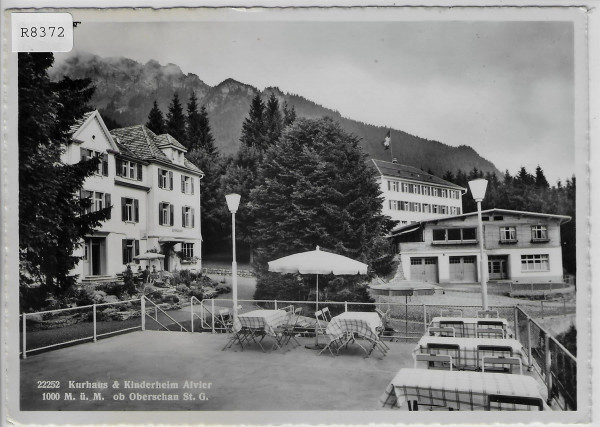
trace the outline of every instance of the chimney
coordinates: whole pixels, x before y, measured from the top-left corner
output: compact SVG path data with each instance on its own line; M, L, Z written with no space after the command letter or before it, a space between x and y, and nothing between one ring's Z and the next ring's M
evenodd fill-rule
M398 163L397 158L394 157L392 160L393 165L394 164L397 164Z

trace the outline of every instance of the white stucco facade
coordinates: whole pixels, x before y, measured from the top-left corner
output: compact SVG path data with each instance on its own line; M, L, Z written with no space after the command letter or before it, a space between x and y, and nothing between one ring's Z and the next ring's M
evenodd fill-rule
M201 269L200 185L203 172L189 168L183 161L183 151L179 157L175 147L171 155L181 160L176 163L164 158L154 160L135 156L134 148L123 151L119 147L127 147L127 142L112 135L106 128L98 112L87 113L72 135L73 142L66 147L61 159L66 163L77 163L84 155L98 155L102 160L97 173L86 179L81 196L92 198L92 211L112 205L110 219L105 220L93 234L86 236L80 249L74 255L83 257L72 272L82 279L115 275L124 271L129 263L137 271L138 264L144 267L147 261L137 261L132 258L147 251L163 253L165 257L164 261L154 261L155 266L172 271L183 268ZM173 223L159 224L159 203L168 203L172 208ZM171 173L173 180L173 188L165 189L159 187L158 172L159 168ZM188 186L182 191L182 175L188 178ZM183 208L188 207L185 219ZM195 189L191 193L191 180Z

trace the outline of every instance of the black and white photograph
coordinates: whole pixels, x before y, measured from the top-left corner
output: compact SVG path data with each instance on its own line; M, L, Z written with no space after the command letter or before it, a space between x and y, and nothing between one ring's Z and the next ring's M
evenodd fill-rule
M4 9L5 37L3 91L2 229L3 345L7 366L3 389L4 421L20 424L159 423L171 424L481 423L590 423L591 379L590 185L588 10L574 7L435 7L94 9L85 8ZM66 49L44 50L43 43L51 39Z

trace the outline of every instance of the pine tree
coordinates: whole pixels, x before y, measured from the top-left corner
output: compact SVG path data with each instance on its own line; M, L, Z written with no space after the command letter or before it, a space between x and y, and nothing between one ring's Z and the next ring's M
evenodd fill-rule
M283 126L283 121L281 113L279 109L279 103L273 92L271 94L267 102L264 114L264 119L267 145L274 145L280 137Z
M152 108L148 116L148 120L146 126L157 135L165 134L165 122L163 114L159 108L156 100L155 100Z
M264 119L264 114L265 106L258 92L252 100L248 116L244 121L242 127L242 134L240 139L243 145L250 147L254 147L260 150L264 149L266 145L266 129Z
M541 167L539 165L536 167L535 182L535 187L545 189L549 188L549 184L547 180Z
M199 116L199 143L202 148L210 155L216 155L217 150L214 144L214 138L212 134L208 113L206 109L205 105L202 105Z
M186 140L186 119L177 93L175 93L172 100L167 114L166 127L165 131L182 144L184 144Z
M200 115L198 111L197 99L195 94L193 91L187 105L186 137L184 141L179 141L189 150L198 149L200 146L199 140L200 136Z
M294 105L290 108L289 109L287 102L284 102L283 111L283 127L286 127L293 123L296 119L296 113Z
M374 171L365 161L366 156L359 146L358 138L343 131L339 124L327 117L319 120L298 119L284 131L278 144L271 146L266 152L260 170L260 184L251 194L251 203L255 224L252 229L252 237L256 255L256 266L259 276L255 298L276 294L284 298L287 287L280 288L277 281L272 283L266 270L266 261L297 252L314 249L317 245L372 265L374 261L380 259L381 251L378 239L384 232L385 219L380 213L382 202ZM325 277L321 280L323 291L331 290L330 298L364 295L356 278L337 278L335 282Z
M49 53L20 53L18 57L19 127L19 244L21 299L21 309L31 308L27 284L38 283L42 294L52 293L57 294L64 293L74 285L77 278L68 274L80 260L72 254L82 243L83 237L92 233L109 214L110 207L94 213L83 213L90 204L89 199L80 199L77 195L86 177L91 176L97 168L99 160L95 158L70 165L61 162L63 147L70 142L69 128L89 109L88 102L93 93L89 80L72 80L67 78L55 83L50 82L47 72L53 62L53 55Z

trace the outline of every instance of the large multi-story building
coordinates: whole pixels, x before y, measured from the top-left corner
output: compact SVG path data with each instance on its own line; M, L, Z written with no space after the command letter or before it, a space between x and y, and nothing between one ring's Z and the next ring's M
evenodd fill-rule
M181 268L201 268L200 183L204 173L184 158L186 148L168 134L156 135L143 125L135 126L108 131L98 111L86 113L72 128L72 142L66 147L62 160L66 163L75 163L82 159L98 156L101 160L96 173L85 181L80 197L89 197L92 202L91 210L99 210L112 205L111 216L91 235L87 236L78 256L83 258L73 272L83 279L114 275L124 270L133 261L135 256L147 252L163 253L162 268L168 271Z
M484 245L488 268L487 278L492 281L509 280L515 283L554 283L563 281L562 251L560 233L560 226L570 220L569 216L498 209L490 209L482 212ZM477 282L481 279L479 275L480 255L477 212L445 218L428 220L398 228L392 232L392 239L395 249L399 254L404 277L409 280L444 283Z
M462 214L462 195L466 192L464 188L413 167L396 163L372 159L379 175L378 180L384 201L382 213L399 222L399 226L425 220Z

